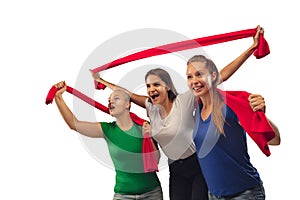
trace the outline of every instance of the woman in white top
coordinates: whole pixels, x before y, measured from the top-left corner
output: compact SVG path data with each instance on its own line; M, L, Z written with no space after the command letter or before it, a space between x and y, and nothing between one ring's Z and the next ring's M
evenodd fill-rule
M130 94L132 102L146 109L151 122L152 130L152 136L159 144L164 153L169 159L170 182L169 187L170 200L203 200L208 199L208 193L206 184L204 179L197 159L195 145L193 141L194 118L193 114L197 102L191 90L179 95L176 90L169 74L163 69L158 68L148 71L145 77L145 81L147 88L147 92L148 96L137 95L123 88L126 91ZM261 29L258 25L256 35L253 37L254 41L250 47L232 62L222 69L220 73L223 81L225 81L250 57L257 47L258 43L258 37ZM252 95L249 100L252 107L255 110L263 108L265 104L263 98L259 95ZM112 89L117 87L121 87L101 79L98 74L92 73L94 79Z

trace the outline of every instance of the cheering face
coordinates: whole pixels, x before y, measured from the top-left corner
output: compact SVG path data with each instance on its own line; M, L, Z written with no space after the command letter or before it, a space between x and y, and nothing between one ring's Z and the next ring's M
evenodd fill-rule
M126 94L122 91L114 91L110 96L108 102L109 102L108 106L110 115L114 117L117 117L123 114L127 111L129 110L130 104L129 100L130 99L126 98Z
M169 88L166 85L158 76L150 74L146 79L147 92L153 104L159 104L161 105L168 101L168 92Z
M207 69L204 62L193 62L188 65L187 68L186 77L187 75L187 81L190 88L193 92L196 97L200 97L205 95L208 94L209 90L211 87L212 77L210 73Z

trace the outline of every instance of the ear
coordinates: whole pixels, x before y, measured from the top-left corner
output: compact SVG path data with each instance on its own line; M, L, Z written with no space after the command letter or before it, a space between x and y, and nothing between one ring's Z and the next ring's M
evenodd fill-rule
M131 102L127 102L126 107L129 111L130 110L131 104Z
M211 82L214 82L215 81L217 76L217 72L214 71L211 75Z

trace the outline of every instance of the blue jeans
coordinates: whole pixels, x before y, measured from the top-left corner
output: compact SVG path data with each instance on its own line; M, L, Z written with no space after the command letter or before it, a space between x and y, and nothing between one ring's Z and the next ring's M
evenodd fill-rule
M221 197L213 195L214 194L209 193L209 200L265 200L265 192L264 188L262 184L259 184L259 185L251 189L248 189L244 191L241 193L235 195L227 196L221 196Z
M158 187L153 190L142 194L136 195L127 195L115 193L114 196L113 200L163 200L162 188L160 187Z

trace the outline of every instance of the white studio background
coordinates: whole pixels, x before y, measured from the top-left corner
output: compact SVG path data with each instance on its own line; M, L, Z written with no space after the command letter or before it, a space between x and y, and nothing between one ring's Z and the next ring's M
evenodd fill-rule
M298 61L299 29L295 21L299 18L298 8L294 0L266 2L256 0L247 2L237 1L185 1L178 3L171 1L155 1L146 2L134 0L128 1L78 1L21 1L13 0L0 3L0 14L1 30L0 34L1 98L1 129L0 152L1 157L0 174L0 199L10 200L25 199L100 199L107 200L112 199L115 174L113 170L100 163L87 151L76 132L70 130L64 122L54 104L46 105L45 98L50 87L55 83L64 80L71 86L75 85L77 76L86 58L102 43L119 34L137 29L149 28L166 29L182 34L189 38L195 38L252 28L259 24L265 28L265 36L270 46L271 54L258 61L253 55L232 78L224 84L224 88L230 90L245 90L265 96L267 107L267 116L278 125L282 136L282 145L271 148L272 156L265 157L249 139L249 152L253 164L258 169L265 187L268 200L294 199L298 188L294 182L299 179L297 156L299 135L297 127L298 119L297 115L300 111L297 101L298 82L297 69ZM252 43L252 38L205 47L203 48L221 69L243 51ZM168 169L165 168L158 173L163 188L165 199L168 199ZM164 65L175 67L178 63L161 58ZM65 99L72 109L73 96L65 94Z

